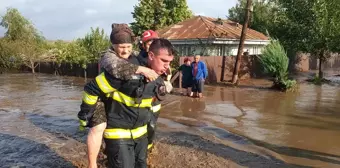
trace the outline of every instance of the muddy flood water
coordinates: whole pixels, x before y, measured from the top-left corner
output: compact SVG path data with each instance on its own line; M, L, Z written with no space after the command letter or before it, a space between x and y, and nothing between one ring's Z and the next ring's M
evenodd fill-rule
M320 167L325 168L340 167L340 86L325 85L317 86L303 82L295 92L285 93L251 87L232 88L228 87L206 86L204 96L201 100L175 95L170 95L164 105L161 113L161 117L158 121L157 140L156 146L149 156L149 167L252 167L302 167ZM27 168L48 167L59 167L63 168L74 167L87 167L85 142L87 131L78 131L78 123L76 115L79 110L83 86L85 82L83 78L63 77L41 74L0 74L0 167L23 167Z

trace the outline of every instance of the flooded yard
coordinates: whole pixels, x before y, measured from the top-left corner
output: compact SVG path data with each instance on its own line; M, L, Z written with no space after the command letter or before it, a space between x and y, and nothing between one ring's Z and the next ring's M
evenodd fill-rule
M249 87L234 88L213 86L207 86L202 100L173 95L169 96L161 112L161 117L158 121L157 143L149 158L150 167L273 167L340 167L340 87L328 85L318 86L306 83L301 83L296 92L284 93L259 88ZM0 167L86 167L86 154L85 141L87 132L78 130L77 115L81 101L82 90L85 83L84 78L64 77L40 74L0 74Z

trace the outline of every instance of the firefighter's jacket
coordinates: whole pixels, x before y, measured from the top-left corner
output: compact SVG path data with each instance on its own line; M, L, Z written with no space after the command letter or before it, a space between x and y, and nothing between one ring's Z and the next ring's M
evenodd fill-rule
M81 110L78 114L79 119L85 121L89 121L92 116L95 109L98 98L99 98L104 102L107 119L107 128L104 133L104 138L112 139L131 138L137 138L143 136L147 131L147 123L150 122L153 113L157 113L161 107L160 100L162 100L161 96L164 96L165 93L162 88L165 84L161 76L156 80L152 82L146 82L142 75L136 75L132 80L123 80L115 78L105 71L104 71L93 80L85 85L81 107ZM138 58L134 57L129 60L133 63L139 63Z

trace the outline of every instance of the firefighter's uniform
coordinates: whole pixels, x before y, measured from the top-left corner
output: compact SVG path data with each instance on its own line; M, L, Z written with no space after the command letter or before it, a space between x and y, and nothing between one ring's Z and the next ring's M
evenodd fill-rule
M153 146L153 141L155 137L156 126L157 120L159 116L160 112L158 111L156 112L154 112L152 117L147 127L148 131L148 149L151 149ZM137 57L141 65L146 66L147 64L148 57L148 53L143 49L142 48L138 56L139 57ZM170 74L164 74L161 77L166 79L165 83L167 91L165 92L169 93L172 89L172 86L170 82L171 76ZM156 99L157 104L160 104L160 100Z
M146 164L148 140L147 137L148 130L152 131L150 128L148 129L148 125L155 115L153 113L158 113L161 107L160 102L165 95L163 79L160 77L156 80L152 82L146 82L142 75L136 75L134 79L126 81L115 78L105 71L98 76L92 81L87 84L84 89L85 90L81 107L78 117L85 123L82 124L86 125L91 118L98 98L99 98L104 102L107 120L107 128L104 132L104 138L106 145L106 151L108 158L109 167L122 167L126 168L141 167L146 168Z

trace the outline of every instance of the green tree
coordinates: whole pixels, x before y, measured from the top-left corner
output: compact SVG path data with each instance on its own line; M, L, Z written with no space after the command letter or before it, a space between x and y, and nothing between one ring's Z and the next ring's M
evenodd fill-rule
M273 88L280 90L286 91L294 86L296 82L288 79L288 69L289 59L283 47L280 43L279 41L274 39L275 40L271 40L270 44L266 46L264 50L262 55L258 57L259 61L262 65L264 72L274 78L273 83Z
M36 30L31 22L21 15L17 9L13 8L8 8L5 15L1 16L1 20L0 25L6 29L5 38L7 42L6 46L9 48L15 48L15 50L8 49L15 53L9 53L19 57L23 64L31 69L33 74L35 73L34 69L38 64L36 63L43 59L46 59L47 55L43 53L47 52L45 51L46 43L44 37Z
M1 16L1 20L0 25L6 29L8 30L5 33L5 37L13 41L18 40L29 40L37 38L42 38L39 33L34 27L32 23L23 16L21 14L17 9L13 8L7 8L7 10L4 16Z
M340 26L340 9L339 11L340 4L338 0L308 0L310 1L302 0L260 0L253 3L253 16L251 19L251 23L250 27L256 30L264 33L268 31L270 36L279 39L282 44L288 51L290 58L300 51L310 53L315 57L319 59L319 78L323 79L322 65L332 53L340 51ZM245 0L239 0L239 3L233 8L229 10L229 19L242 23L244 15Z
M134 12L132 12L133 17L135 21L135 22L131 23L131 27L133 31L136 35L140 35L144 31L150 29L156 30L158 28L165 26L166 22L166 17L167 13L164 2L163 0L139 0L139 1L138 5L134 6Z
M77 64L81 66L85 69L88 63L90 62L91 54L80 42L80 41L67 42L61 41L56 41L53 45L52 49L51 50L52 53L55 57L55 61L60 67L61 63L68 63L72 65Z
M331 52L339 52L340 48L338 44L340 43L340 10L339 12L340 3L336 0L311 0L307 1L299 0L294 1L288 0L279 0L280 8L286 10L282 10L287 19L279 23L281 26L281 31L286 33L281 34L280 40L284 41L284 45L289 47L291 50L296 51L310 52L319 59L319 78L323 78L322 65L325 60L329 57Z
M107 35L105 35L105 33L103 29L100 30L98 26L96 29L91 28L91 29L90 33L86 34L87 35L83 38L78 39L77 41L81 47L85 48L90 54L88 60L90 61L88 62L93 62L98 61L99 57L100 57L100 53L107 49L110 45L110 41Z
M168 16L166 21L166 25L170 25L178 23L189 18L193 16L193 14L191 10L189 8L186 0L164 0L166 7L166 8L168 11Z
M136 35L140 35L144 31L149 29L156 30L163 28L166 26L180 22L192 16L192 12L188 8L186 0L139 0L139 2L134 8L134 12L132 12L133 17L135 21L131 23L131 27L133 31Z
M21 60L22 64L31 69L32 73L35 73L35 69L39 64L42 61L49 61L50 57L50 54L49 56L46 49L46 45L45 41L37 41L33 40L27 41L26 41L17 40L12 42L19 48L16 49L16 53L19 57Z
M9 40L5 38L1 38L0 41L0 69L6 70L7 69L17 68L21 63L18 57L15 53L15 49L14 45L11 44Z
M276 23L281 16L276 2L272 0L259 0L257 1L253 1L253 12L251 16L250 21L249 27L253 29L266 34L268 32L267 31L271 34L274 29L275 31ZM228 19L243 24L245 15L246 0L238 0L238 2L235 7L232 7L229 11Z
M60 67L61 63L77 64L81 65L82 68L86 69L88 63L97 62L100 56L100 53L107 49L110 45L109 38L105 34L103 29L96 28L96 29L91 28L91 30L84 38L80 38L74 41L70 42L58 41L54 42L50 49L55 58L56 62Z

